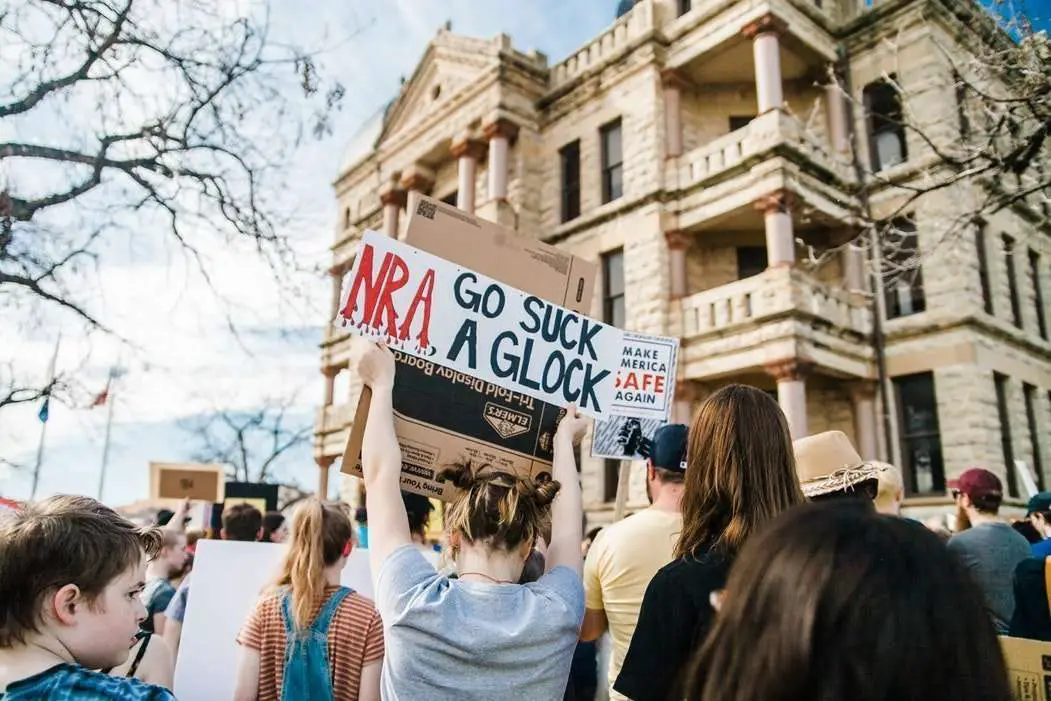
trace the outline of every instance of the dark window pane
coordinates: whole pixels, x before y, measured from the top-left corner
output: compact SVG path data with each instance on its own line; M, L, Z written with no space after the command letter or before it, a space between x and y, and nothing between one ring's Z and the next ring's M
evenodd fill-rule
M901 218L884 225L881 237L883 248L883 268L884 290L887 318L891 319L925 311L925 297L923 285L923 271L919 256L918 241L915 225L911 219Z
M904 463L903 468L907 492L911 494L943 493L945 487L944 466L941 448L933 373L923 373L894 379L899 406L900 418L899 429Z
M993 314L993 310L986 249L986 240L984 227L979 227L976 231L976 248L978 259L979 273L982 297L983 299L983 307L986 313Z
M441 199L441 202L448 204L455 207L457 204L458 191L455 191Z
M1044 477L1042 467L1042 459L1039 440L1039 431L1036 416L1036 387L1024 383L1023 388L1026 409L1028 429L1032 455L1032 467L1036 476L1037 486L1040 491L1044 491Z
M569 221L576 218L580 215L580 145L579 141L575 141L564 147L560 152L561 166L562 200L561 218L563 222Z
M622 147L622 134L621 123L619 119L601 128L600 133L602 169L602 202L607 203L621 197L623 192L622 181L622 164L623 160Z
M768 268L768 262L767 251L765 247L757 247L749 246L736 248L737 255L738 279L743 279L760 274Z
M1021 328L1022 324L1019 293L1016 275L1015 254L1015 240L1009 236L1004 235L1003 240L1004 254L1012 316L1013 322L1016 327Z
M626 324L626 313L624 296L620 295L611 299L610 319L608 323L618 328L624 328Z
M731 132L736 131L745 127L756 117L754 115L746 116L737 115L737 116L729 116L729 127Z
M1041 282L1040 277L1040 256L1035 250L1029 250L1029 271L1034 290L1034 302L1039 333L1041 338L1047 339L1047 333L1045 313Z
M1007 476L1008 496L1017 496L1018 492L1017 482L1015 473L1013 447L1011 435L1010 418L1007 393L1007 377L998 373L994 373L994 381L996 393L998 414L1001 430L1001 436L1003 455Z
M678 0L678 15L681 16L689 12L691 9L692 4L691 0Z
M623 195L622 173L622 166L618 165L613 167L609 170L609 177L608 196L607 201L612 201L618 199Z
M624 294L624 255L622 250L618 250L607 254L604 258L604 277L607 297L620 296Z
M900 98L892 82L897 78L892 74L889 81L877 81L866 86L863 91L863 99L868 119L868 131L870 160L873 171L879 171L903 162L908 159Z

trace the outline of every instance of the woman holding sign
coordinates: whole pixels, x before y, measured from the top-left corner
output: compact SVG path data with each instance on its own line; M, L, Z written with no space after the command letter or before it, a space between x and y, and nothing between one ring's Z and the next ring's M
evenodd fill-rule
M581 579L582 500L573 453L574 443L583 435L587 422L570 406L555 435L552 481L539 486L487 466L456 465L443 474L462 490L446 515L447 531L459 574L455 581L441 575L413 545L400 488L402 458L393 423L392 397L395 369L394 357L385 346L369 343L359 363L359 375L373 393L361 453L370 521L370 562L377 605L385 629L386 655L382 678L383 698L389 701L427 699L562 698L584 611L584 594ZM524 585L516 584L548 512L552 520L552 536L547 553L545 573L538 581Z

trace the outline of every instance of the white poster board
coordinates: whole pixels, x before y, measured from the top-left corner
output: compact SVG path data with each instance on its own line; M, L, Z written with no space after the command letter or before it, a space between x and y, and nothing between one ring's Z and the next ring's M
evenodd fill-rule
M614 382L614 395L609 407L610 413L619 416L628 416L638 419L654 419L666 421L670 416L673 403L679 342L676 338L652 336L634 333L625 333L618 367Z
M198 542L174 680L174 693L182 701L205 701L234 698L239 653L236 637L263 590L277 576L286 547L280 544L203 540ZM371 599L373 595L367 549L354 549L342 574L341 583Z
M356 334L385 341L393 348L497 385L562 407L574 401L582 413L597 418L608 415L615 393L615 371L621 364L625 332L553 304L381 234L367 230L347 283L335 325Z

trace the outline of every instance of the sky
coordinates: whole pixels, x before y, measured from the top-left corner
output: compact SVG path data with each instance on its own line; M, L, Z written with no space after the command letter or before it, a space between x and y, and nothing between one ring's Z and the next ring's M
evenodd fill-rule
M312 424L323 393L318 347L328 311L330 288L323 276L300 276L283 287L251 255L216 244L204 247L223 301L217 299L178 251L152 245L150 236L115 240L94 272L98 285L91 301L133 347L96 335L88 339L78 325L44 319L27 330L0 323L0 363L13 359L19 373L43 380L59 335L58 371L74 374L89 394L103 389L110 367L119 364L127 370L112 392L113 421L103 501L123 506L148 496L148 462L191 460L198 443L182 426L213 410L251 410L270 400L296 397L288 418ZM277 37L320 48L323 71L346 86L347 94L328 137L307 143L288 165L288 205L300 214L292 237L301 262L326 266L336 230L336 205L331 185L345 149L361 126L397 93L401 78L410 76L437 29L449 20L455 33L481 37L507 32L520 52L536 48L556 63L595 36L614 19L615 0L273 0L273 23ZM38 497L60 492L98 494L107 408L73 409L53 404L46 431ZM41 433L37 405L23 405L0 412L0 457L21 467L11 470L0 463L0 496L27 498ZM277 477L312 489L317 476L310 443L287 455L277 470ZM1047 21L1051 0L1029 0L1029 11ZM59 129L64 125L23 125L23 129ZM238 337L229 333L228 320L237 325Z
M199 443L183 426L214 410L248 411L273 399L296 398L288 418L312 424L323 393L318 347L329 306L330 286L323 276L298 276L290 289L277 284L267 269L242 250L207 244L204 251L223 299L218 299L179 252L150 244L155 238L133 236L113 241L97 266L91 302L131 346L97 334L87 337L78 324L46 318L27 329L0 323L0 362L13 360L19 374L43 380L59 337L57 371L74 374L88 396L103 389L110 368L118 364L126 370L111 392L114 413L102 500L116 507L148 497L150 461L189 461ZM359 127L398 92L401 76L409 77L440 26L450 20L455 33L484 37L507 32L518 50L539 49L556 62L599 33L613 18L616 1L587 2L472 0L272 0L274 37L321 49L322 71L344 84L348 93L326 139L306 143L289 165L289 206L301 213L292 236L301 263L327 265L336 229L336 205L331 185L343 153ZM57 493L98 494L108 407L73 409L52 403L43 445L38 498ZM0 412L0 457L17 467L0 466L0 497L27 498L41 436L37 404L17 406ZM309 442L283 459L276 476L312 489L317 475ZM8 124L6 138L48 138L47 129L61 130L64 125ZM236 337L228 330L228 316L239 331Z

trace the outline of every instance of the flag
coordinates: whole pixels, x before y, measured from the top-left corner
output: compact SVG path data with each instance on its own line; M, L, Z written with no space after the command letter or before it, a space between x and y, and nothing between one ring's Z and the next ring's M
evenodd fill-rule
M50 395L44 397L44 401L40 408L38 412L38 418L42 423L46 423L48 419L49 415L49 407Z
M110 390L110 380L107 380L107 383L103 391L96 396L91 405L92 408L105 405L108 399Z
M38 418L42 423L46 423L49 417L49 406L52 387L55 381L57 358L61 340L61 334L56 341L55 349L49 364L48 371L48 383L44 393L44 401L38 412Z

